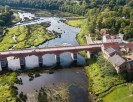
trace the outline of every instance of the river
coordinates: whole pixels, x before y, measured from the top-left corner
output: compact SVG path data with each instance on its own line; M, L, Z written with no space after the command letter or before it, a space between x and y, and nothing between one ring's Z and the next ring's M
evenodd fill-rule
M46 97L48 98L48 102L89 102L88 93L88 85L87 78L85 74L84 69L83 67L68 67L71 65L72 61L69 51L60 55L61 59L61 63L62 69L55 70L54 73L50 74L45 72L46 71L43 72L44 67L43 69L42 67L42 72L38 73L41 75L38 77L34 78L34 80L30 81L30 77L26 73L22 73L17 77L22 80L23 84L15 84L15 85L18 89L18 91L19 95L22 91L26 96L27 94L27 102L37 102L38 100L38 94L41 89L45 87L48 94L50 93L50 95ZM17 26L22 26L34 24L39 24L43 22L50 22L51 26L46 29L49 31L54 31L62 34L60 38L56 38L46 42L38 46L40 48L44 47L59 46L74 45L78 45L78 43L76 39L76 35L79 33L80 29L81 28L77 28L69 26L61 21L65 19L64 18L56 17L36 17L36 15L23 11L19 11L19 14L22 20L22 21L14 25L14 27ZM26 67L30 69L33 69L34 67L38 67L38 58L35 56L27 56L26 59ZM49 68L56 64L56 62L54 59L54 55L48 54L43 56L43 65L47 66ZM19 59L14 59L10 57L9 59L8 57L8 63L9 68L13 70L17 70L20 69ZM85 60L82 56L78 55L78 65L85 65ZM63 100L60 98L64 97L65 99ZM64 93L61 92L65 89ZM30 20L28 21L24 21L28 19ZM56 96L60 95L60 97ZM44 101L40 101L38 102L42 102Z

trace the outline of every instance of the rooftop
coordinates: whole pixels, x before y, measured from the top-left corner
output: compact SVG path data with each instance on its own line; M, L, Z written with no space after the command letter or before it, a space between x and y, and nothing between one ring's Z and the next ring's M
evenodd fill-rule
M126 60L120 56L115 54L115 55L109 58L109 61L114 65L119 66L126 62Z
M105 35L106 39L121 39L119 34L115 35L105 34L104 37Z
M111 47L107 47L109 48L105 49L106 53L107 51L109 55L117 51L113 48Z
M133 65L133 60L128 61L129 64L132 65Z
M104 49L109 48L110 47L119 49L120 48L120 44L117 42L113 42L111 43L103 43Z
M125 45L125 46L132 50L133 50L133 42L130 42Z

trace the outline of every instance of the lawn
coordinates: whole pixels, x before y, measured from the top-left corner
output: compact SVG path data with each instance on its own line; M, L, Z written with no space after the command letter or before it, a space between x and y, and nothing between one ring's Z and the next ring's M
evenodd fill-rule
M118 86L115 88L113 88L113 90L103 98L103 102L133 102L133 96L132 92L133 94L133 89L130 87L133 87L133 84L129 84L125 85Z

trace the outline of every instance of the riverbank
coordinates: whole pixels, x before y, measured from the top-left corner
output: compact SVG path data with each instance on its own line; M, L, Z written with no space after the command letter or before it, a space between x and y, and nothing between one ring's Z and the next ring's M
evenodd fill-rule
M116 72L113 66L103 57L102 53L100 53L96 58L92 58L88 60L87 61L88 64L85 68L86 75L88 76L89 86L88 84L88 89L90 92L91 96L93 96L93 101L100 102L110 102L114 101L119 102L132 102L133 98L132 92L133 92L131 88L132 88L133 84L132 81L130 84L128 81L128 75L125 73L120 75L116 74ZM78 20L68 20L67 23L68 25L72 25L76 27L80 27L81 29L80 33L77 35L77 39L80 45L85 44L86 44L85 34L86 35L88 35L89 31L88 27L85 20L84 21ZM86 55L83 51L82 55L86 56ZM80 22L80 26L79 23L76 22ZM123 91L124 89L124 93Z
M65 23L71 26L76 27L80 27L80 31L78 35L76 36L77 40L78 41L80 45L82 45L86 44L86 40L85 35L89 34L89 30L87 24L86 25L87 19L80 19L78 20L67 20Z
M38 24L23 26L19 26L11 28L7 28L6 31L5 36L4 36L2 41L0 43L0 50L16 49L28 48L32 46L36 46L40 45L40 44L52 39L57 37L60 35L54 32L50 32L45 29L51 25L48 23L41 23L43 24Z

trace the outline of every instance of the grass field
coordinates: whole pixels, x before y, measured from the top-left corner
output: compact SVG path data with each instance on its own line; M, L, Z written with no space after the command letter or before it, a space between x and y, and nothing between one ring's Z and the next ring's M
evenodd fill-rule
M128 85L123 85L115 87L110 93L104 96L103 101L104 102L133 102L133 84L126 84Z

